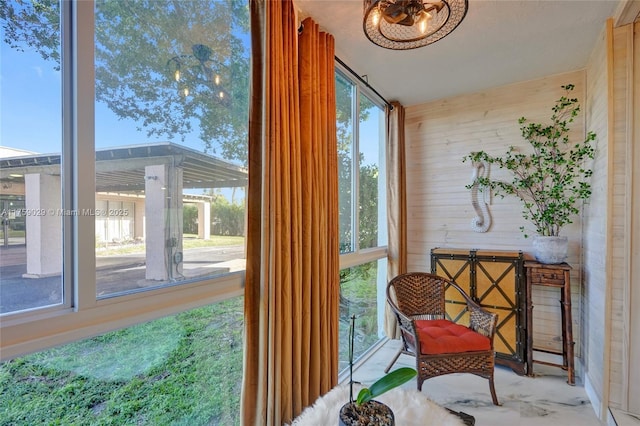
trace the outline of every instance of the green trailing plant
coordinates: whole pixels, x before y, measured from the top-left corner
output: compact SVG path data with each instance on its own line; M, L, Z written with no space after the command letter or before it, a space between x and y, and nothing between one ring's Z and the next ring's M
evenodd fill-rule
M407 367L402 367L391 372L380 378L368 388L362 388L359 393L355 402L359 406L368 402L390 390L403 384L415 377L417 373L415 369ZM354 402L353 395L353 354L355 322L355 314L351 318L349 349L350 381L350 402Z
M561 87L566 91L565 95L558 99L552 109L551 123L547 125L538 123L532 123L522 116L519 121L522 136L531 146L532 152L524 153L512 145L503 156L493 156L483 151L473 152L463 158L463 161L482 162L495 165L502 169L508 170L512 175L512 181L494 180L489 177L480 177L466 187L470 189L476 184L483 190L491 189L498 196L512 195L518 197L523 203L523 217L534 225L538 236L558 236L563 226L572 222L572 218L579 213L579 203L590 198L592 190L588 180L594 174L589 161L594 158L596 133L588 132L584 140L576 143L569 142L570 125L581 110L577 98L569 97L574 88L573 83ZM527 238L524 225L521 229Z

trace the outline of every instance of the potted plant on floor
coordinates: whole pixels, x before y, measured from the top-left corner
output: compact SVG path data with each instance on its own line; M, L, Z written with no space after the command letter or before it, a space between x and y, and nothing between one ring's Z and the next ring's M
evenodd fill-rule
M561 87L566 91L566 95L557 100L554 106L550 124L532 123L524 117L519 119L521 134L530 145L532 152L526 153L511 145L503 156L493 156L483 151L472 152L462 160L496 165L511 172L512 181L495 180L487 176L479 177L467 188L471 189L475 184L484 190L491 189L499 196L512 195L518 197L523 203L523 217L534 225L537 234L533 243L533 249L536 259L543 263L562 263L567 257L568 237L559 235L562 227L572 222L572 218L579 213L579 204L591 196L591 187L589 180L593 172L591 165L588 161L594 158L596 133L588 132L584 140L574 143L569 141L569 124L573 122L580 110L578 99L569 97L570 92L574 90L573 83ZM525 227L521 228L527 238Z
M415 377L417 373L414 369L406 367L400 368L389 373L378 380L368 388L361 389L356 399L353 398L353 355L355 320L355 316L351 316L351 321L349 339L350 396L349 402L342 406L339 413L339 426L365 426L369 425L392 426L395 424L392 410L386 405L373 399L394 388L401 385Z

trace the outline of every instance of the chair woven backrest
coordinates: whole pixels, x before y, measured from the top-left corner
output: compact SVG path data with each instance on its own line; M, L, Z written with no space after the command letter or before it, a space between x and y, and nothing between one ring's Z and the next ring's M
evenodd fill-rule
M389 293L395 294L396 303L399 309L406 315L410 317L416 317L418 316L440 318L444 317L445 313L445 289L446 281L441 277L432 274L419 272L400 275L392 279L389 284Z

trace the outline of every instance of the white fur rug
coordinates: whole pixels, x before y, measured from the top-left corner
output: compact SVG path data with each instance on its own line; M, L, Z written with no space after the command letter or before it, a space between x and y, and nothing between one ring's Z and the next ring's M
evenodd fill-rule
M445 409L428 399L426 395L413 389L396 388L374 399L389 405L394 413L396 425L401 426L464 426L462 420ZM294 421L291 426L332 426L338 424L338 416L340 408L349 400L349 384L339 385L323 396L317 399L313 406L307 408ZM363 385L354 385L354 399Z

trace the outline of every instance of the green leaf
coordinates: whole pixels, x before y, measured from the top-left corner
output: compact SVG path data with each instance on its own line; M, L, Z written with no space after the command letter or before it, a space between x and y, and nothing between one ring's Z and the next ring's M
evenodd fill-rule
M362 388L358 394L356 401L358 405L360 405L372 399L373 399L373 397L369 389L367 388Z
M405 367L393 371L384 376L377 381L368 389L362 389L358 395L357 400L357 404L362 404L388 391L405 383L415 377L417 373L413 368Z

